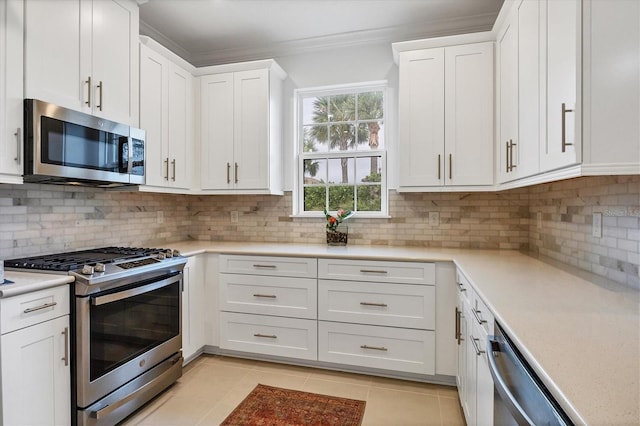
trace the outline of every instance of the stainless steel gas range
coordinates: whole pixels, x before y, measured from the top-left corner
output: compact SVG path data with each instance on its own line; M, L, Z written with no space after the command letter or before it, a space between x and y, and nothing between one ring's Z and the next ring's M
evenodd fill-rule
M16 270L33 270L74 275L73 295L76 303L72 305L72 338L75 356L72 361L74 375L71 408L76 413L72 417L80 425L112 425L120 421L181 377L182 371L181 299L182 295L182 272L187 259L172 250L109 247L97 249L9 260L5 261L5 268Z

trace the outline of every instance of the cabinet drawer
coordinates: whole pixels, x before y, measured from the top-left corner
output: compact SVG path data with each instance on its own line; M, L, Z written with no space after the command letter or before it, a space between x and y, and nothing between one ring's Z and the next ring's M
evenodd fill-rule
M224 349L256 353L268 355L289 357L312 360L317 360L317 322L313 320L287 318L225 312L220 312L220 347Z
M422 374L435 375L435 332L423 330L414 330L365 325L349 324L320 321L318 327L318 359L321 361Z
M461 298L470 304L471 304L473 296L473 289L470 283L466 277L458 270L456 272L456 285L458 289L458 293Z
M70 310L70 289L68 285L64 285L6 298L0 299L0 332L3 334L68 314Z
M418 329L435 329L435 286L431 286L366 282L360 282L329 280L318 280L318 315L320 320L349 322L396 327L406 327Z
M276 257L262 256L222 255L220 258L220 272L259 275L315 278L317 275L317 260L309 258Z
M411 284L435 285L435 263L400 262L378 261L344 260L342 259L320 259L318 262L318 278L359 281L393 282Z
M484 302L474 292L473 301L471 305L472 307L472 321L476 324L480 326L485 334L493 334L494 330L494 318L492 314L489 310Z
M220 309L226 311L315 319L317 311L317 294L315 278L303 278L281 277L229 274L220 274Z

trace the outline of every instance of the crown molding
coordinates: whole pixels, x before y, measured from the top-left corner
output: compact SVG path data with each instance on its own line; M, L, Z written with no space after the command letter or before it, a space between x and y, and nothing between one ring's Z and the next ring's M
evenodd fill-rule
M198 52L190 51L174 42L157 30L141 20L140 25L140 34L149 36L195 66L198 67L256 60L266 58L276 58L286 56L299 55L319 51L326 51L338 48L345 48L378 43L389 43L478 32L491 30L496 18L496 13L483 14L430 22L424 22L423 30L411 31L403 26L386 27L370 30L356 31L326 36L307 38L268 44L257 45L250 47L219 49Z

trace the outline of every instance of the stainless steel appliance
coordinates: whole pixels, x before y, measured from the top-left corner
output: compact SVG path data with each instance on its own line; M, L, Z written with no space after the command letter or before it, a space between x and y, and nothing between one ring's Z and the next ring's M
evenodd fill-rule
M489 366L494 382L494 424L503 426L520 425L518 426L567 425L573 424L543 384L523 358L513 343L505 333L500 325L496 323L494 336L488 336L488 353Z
M72 363L74 373L72 394L76 396L71 408L75 411L74 419L80 425L113 425L123 419L182 376L182 351L181 316L182 272L187 259L170 250L108 247L100 249L9 260L5 262L7 269L30 269L69 274L75 277L74 292L75 305L72 318L75 353Z
M75 184L106 187L145 184L145 131L34 99L25 99L24 104L25 137L24 142L25 161L24 178L26 182Z

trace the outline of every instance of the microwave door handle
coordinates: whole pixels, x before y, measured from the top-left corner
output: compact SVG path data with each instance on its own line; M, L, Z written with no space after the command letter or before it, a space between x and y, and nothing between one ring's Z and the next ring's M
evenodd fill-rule
M93 306L97 306L121 300L145 293L165 287L181 280L181 274L169 278L123 291L100 296L91 297L91 303Z
M499 342L491 338L494 336L487 336L487 355L490 372L494 382L495 389L502 399L508 410L520 426L524 425L535 426L525 411L508 388L499 370L495 360L496 354L501 354Z

